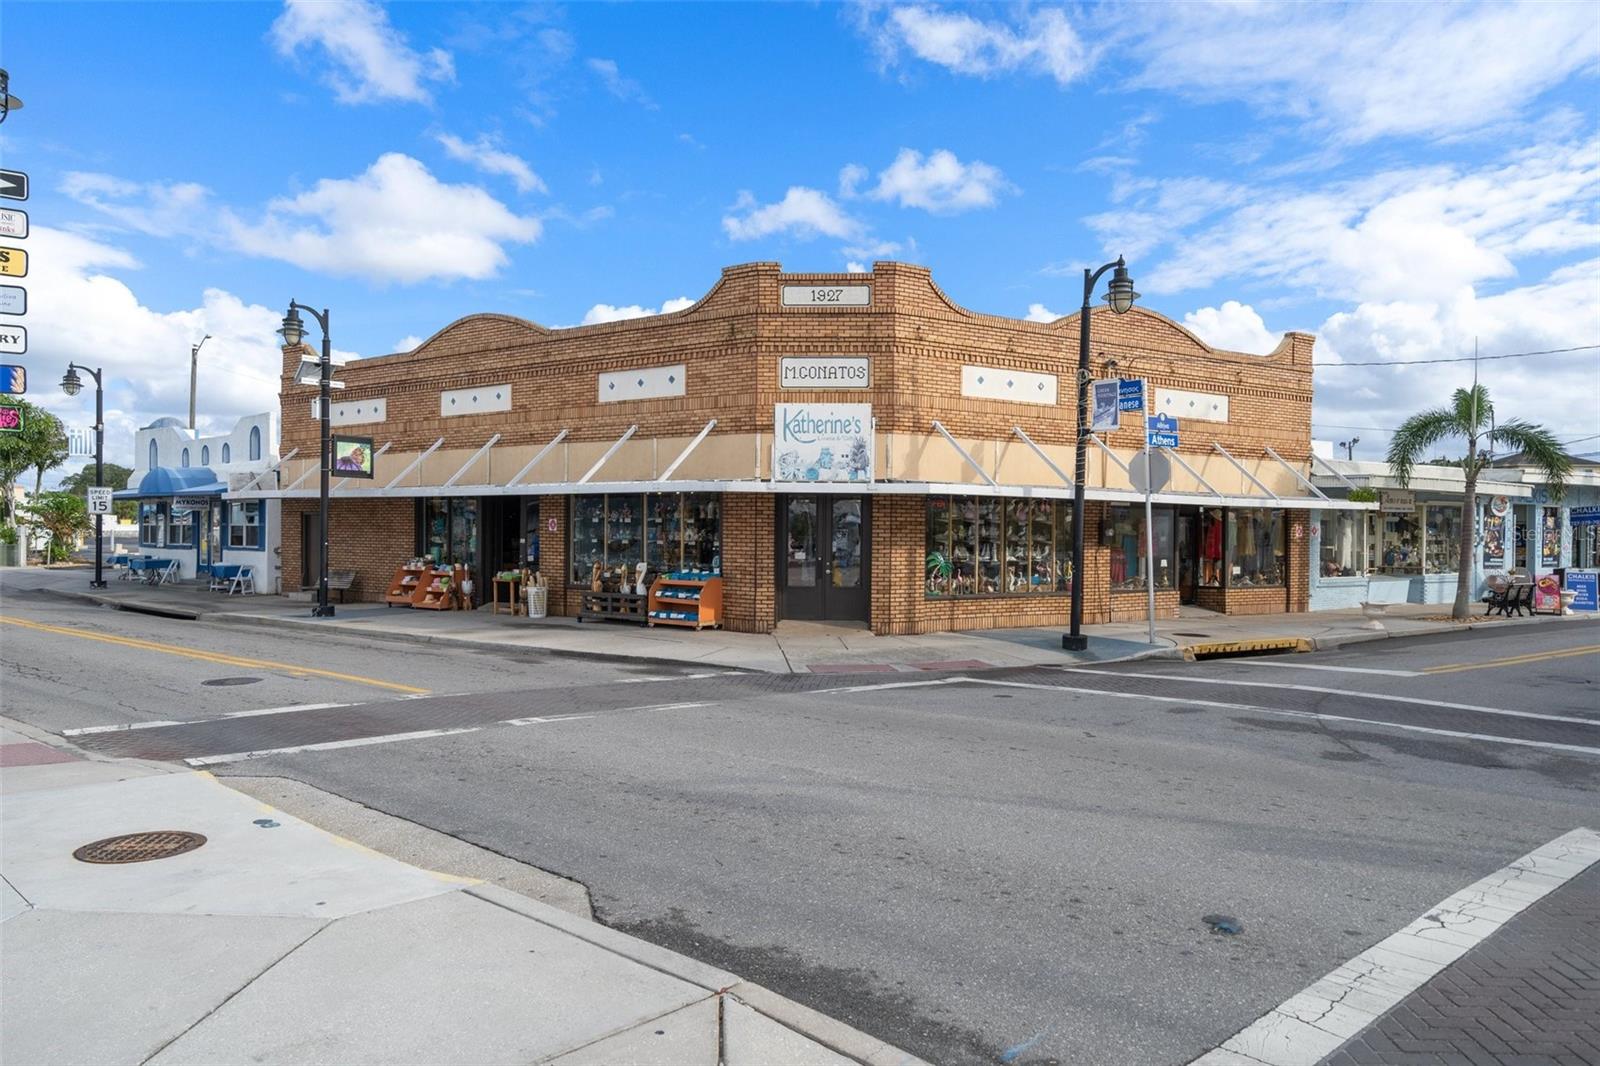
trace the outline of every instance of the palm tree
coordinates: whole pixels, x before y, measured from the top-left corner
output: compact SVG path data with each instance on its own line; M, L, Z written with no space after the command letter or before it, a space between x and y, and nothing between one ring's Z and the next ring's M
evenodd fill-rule
M1560 500L1572 463L1550 430L1518 419L1496 423L1487 388L1475 383L1471 388L1455 389L1450 405L1412 415L1395 433L1386 456L1402 488L1408 485L1412 469L1420 457L1441 441L1458 437L1466 439L1467 451L1461 462L1465 477L1465 492L1462 505L1458 584L1452 615L1456 619L1468 618L1473 554L1475 546L1477 480L1496 444L1521 454L1526 463L1539 469L1550 485L1552 498Z

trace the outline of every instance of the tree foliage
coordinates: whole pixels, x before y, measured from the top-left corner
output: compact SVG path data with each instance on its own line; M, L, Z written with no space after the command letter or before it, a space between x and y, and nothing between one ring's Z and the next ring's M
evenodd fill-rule
M55 491L37 494L25 507L26 514L31 523L49 533L51 538L48 554L49 561L61 561L67 557L78 536L89 531L93 525L84 500L67 492Z
M81 470L62 479L60 485L61 489L86 500L88 488L95 485L95 466L91 461ZM108 462L103 464L103 485L114 490L126 489L133 470L118 464ZM114 502L113 511L120 520L131 521L137 514L137 503L128 500Z
M41 408L21 398L13 402L23 412L23 431L16 434L0 434L0 491L3 495L0 506L7 521L13 521L14 491L18 481L29 469L36 472L36 495L44 472L57 466L67 458L68 447L65 429L58 418Z

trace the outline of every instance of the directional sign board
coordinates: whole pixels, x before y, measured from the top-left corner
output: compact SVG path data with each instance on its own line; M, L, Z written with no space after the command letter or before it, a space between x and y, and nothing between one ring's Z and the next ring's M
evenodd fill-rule
M21 407L0 404L0 433L9 433L20 434L24 427L24 413Z
M7 354L25 354L27 350L27 332L24 327L16 325L0 325L0 353Z
M1145 383L1143 379L1121 379L1119 395L1119 410L1125 412L1139 412L1144 410L1145 404Z
M26 314L27 304L27 291L20 286L6 285L0 285L0 314L21 315Z
M27 253L24 249L0 246L0 275L19 277L27 276Z
M25 366L11 364L0 365L0 392L9 395L24 395L27 390L27 374Z
M19 171L0 169L0 197L16 200L28 200L29 188L28 174Z
M1168 415L1156 415L1147 418L1147 441L1151 448L1175 448L1179 446L1178 419Z
M27 237L29 232L29 222L27 213L20 209L0 207L0 236L19 239Z
M94 515L104 515L112 513L112 491L111 487L92 486L87 488L88 513Z

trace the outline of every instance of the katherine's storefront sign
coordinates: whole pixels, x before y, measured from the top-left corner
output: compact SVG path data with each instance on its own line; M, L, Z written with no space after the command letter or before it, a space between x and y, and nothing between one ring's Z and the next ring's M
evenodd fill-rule
M780 387L787 389L866 389L871 387L870 359L864 357L785 357L780 360Z
M777 404L774 408L773 480L785 482L871 482L873 478L873 441L871 404Z

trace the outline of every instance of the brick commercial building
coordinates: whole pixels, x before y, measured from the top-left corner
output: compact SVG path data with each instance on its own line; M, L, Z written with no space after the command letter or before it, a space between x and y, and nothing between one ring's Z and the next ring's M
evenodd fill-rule
M471 315L447 326L413 351L344 364L331 415L335 434L371 437L373 479L334 477L329 566L357 572L356 598L381 600L398 567L416 557L461 564L483 601L494 573L527 565L544 575L552 615L578 614L595 591L635 588L661 574L719 575L727 628L762 633L784 619L853 619L881 634L1062 623L1068 617L1078 316L1043 324L972 313L946 297L923 267L881 262L868 274L785 274L776 263L733 266L695 306L671 314L556 331L499 313ZM1267 357L1214 350L1164 316L1138 307L1125 315L1094 311L1093 374L1148 380L1152 412L1177 416L1181 436L1168 485L1155 495L1153 563L1146 550L1143 496L1132 489L1127 465L1144 444L1142 414L1092 438L1086 493L1085 621L1143 619L1147 566L1156 576L1158 614L1171 618L1183 602L1230 614L1307 610L1309 510L1371 505L1328 500L1310 484L1313 337L1293 332ZM307 347L285 348L280 483L284 585L315 584L318 562L316 389L294 381Z

